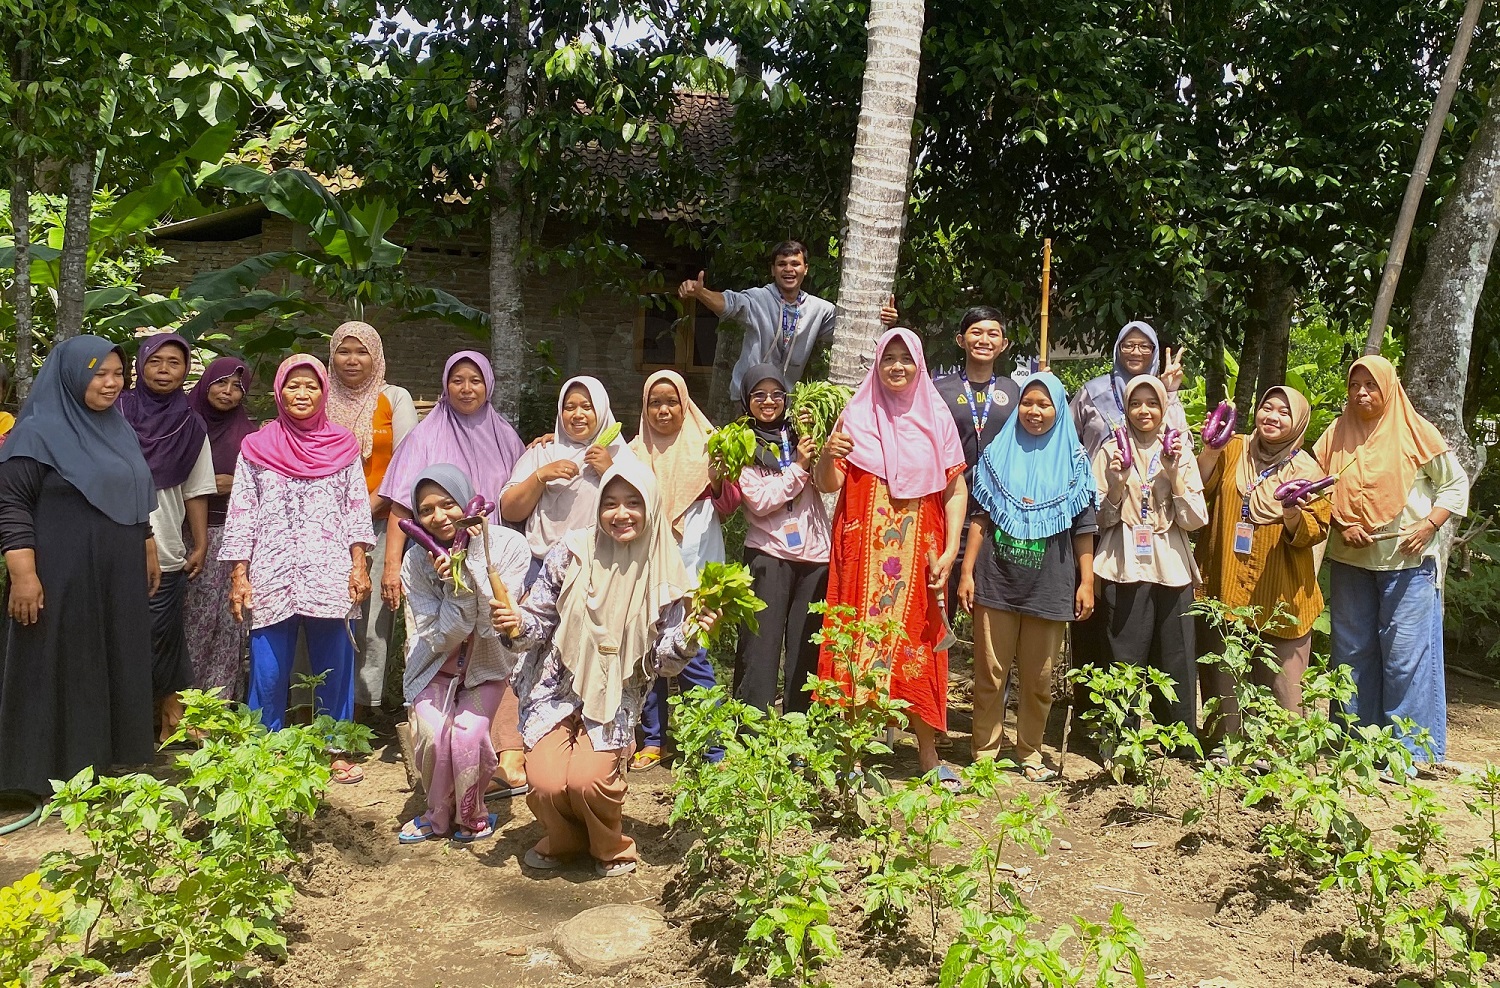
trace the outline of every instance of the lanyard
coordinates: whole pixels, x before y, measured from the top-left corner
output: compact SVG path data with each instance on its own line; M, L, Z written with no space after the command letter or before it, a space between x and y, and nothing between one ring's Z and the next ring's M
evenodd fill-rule
M792 463L791 447L789 441L789 434L787 429L784 425L780 430L780 450L779 461L781 469L784 470Z
M806 298L806 293L802 292L795 303L789 304L782 298L781 303L781 320L780 329L782 346L789 351L800 320L800 309Z
M1241 521L1250 521L1250 502L1253 491L1262 483L1275 473L1295 459L1296 453L1278 463L1271 465L1261 472L1247 487L1243 495L1242 502Z
M977 397L983 400L984 409L982 418L977 408L978 401L967 377L966 371L961 371L960 374L976 436L976 440L982 442L982 438L994 401L993 393L996 377L993 373L983 392Z
M1162 450L1158 450L1153 456L1143 476L1137 466L1133 469L1141 479L1141 505L1140 514L1141 522L1145 523L1148 519L1150 508L1151 484L1159 471Z

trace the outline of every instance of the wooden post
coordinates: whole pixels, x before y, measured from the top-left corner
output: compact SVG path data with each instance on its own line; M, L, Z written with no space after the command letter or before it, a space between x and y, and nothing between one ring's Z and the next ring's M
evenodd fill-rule
M1403 199L1372 313L1372 321L1364 351L1365 355L1379 354L1406 251L1431 164L1443 132L1448 111L1457 87L1484 0L1468 0L1439 92L1435 101Z
M1044 241L1042 265L1039 354L1038 370L1045 371L1049 366L1048 358L1049 346L1049 313L1051 258L1051 240L1047 237Z

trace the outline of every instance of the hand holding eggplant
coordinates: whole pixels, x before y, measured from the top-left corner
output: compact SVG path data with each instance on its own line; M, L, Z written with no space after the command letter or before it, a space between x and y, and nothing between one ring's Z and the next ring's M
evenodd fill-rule
M1234 435L1237 418L1237 411L1234 405L1222 400L1204 422L1201 433L1205 446L1212 449L1222 449Z
M1183 442L1184 434L1180 431L1169 426L1164 429L1162 434L1163 452L1163 467L1176 470L1183 452Z
M1324 491L1333 486L1337 478L1332 475L1315 481L1295 479L1279 485L1273 495L1285 505L1295 504L1300 507L1305 507Z

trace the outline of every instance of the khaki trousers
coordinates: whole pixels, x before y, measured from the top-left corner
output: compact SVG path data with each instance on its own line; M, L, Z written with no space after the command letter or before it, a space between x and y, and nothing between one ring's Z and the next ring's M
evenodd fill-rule
M529 791L527 805L545 828L545 837L534 846L537 852L551 857L566 858L586 851L598 861L638 860L635 842L622 833L622 813L627 787L623 769L631 750L595 751L580 716L572 715L556 726L527 753Z
M973 757L995 759L1005 743L1005 683L1014 665L1019 671L1016 755L1022 765L1041 765L1043 736L1052 703L1052 667L1061 650L1066 623L976 605L974 611L974 644Z

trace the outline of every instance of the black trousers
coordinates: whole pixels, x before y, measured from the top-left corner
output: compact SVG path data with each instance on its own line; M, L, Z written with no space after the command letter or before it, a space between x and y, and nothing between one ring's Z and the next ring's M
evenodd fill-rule
M748 547L743 555L752 575L755 592L768 606L758 614L759 626L757 634L740 633L733 679L733 696L742 702L769 710L775 701L785 659L783 712L807 712L812 696L806 689L807 678L817 672L819 648L808 639L821 625L821 616L809 613L809 605L826 597L829 564L789 561Z
M189 578L184 571L162 573L160 586L155 596L150 598L148 608L151 624L153 697L157 700L193 686L193 676L185 636L183 605Z
M1188 611L1193 602L1193 586L1172 587L1143 583L1114 583L1105 579L1100 609L1103 614L1106 638L1115 662L1153 667L1167 674L1175 682L1176 702L1169 702L1160 694L1152 700L1152 719L1163 724L1178 722L1186 724L1196 732L1198 691L1194 620Z

